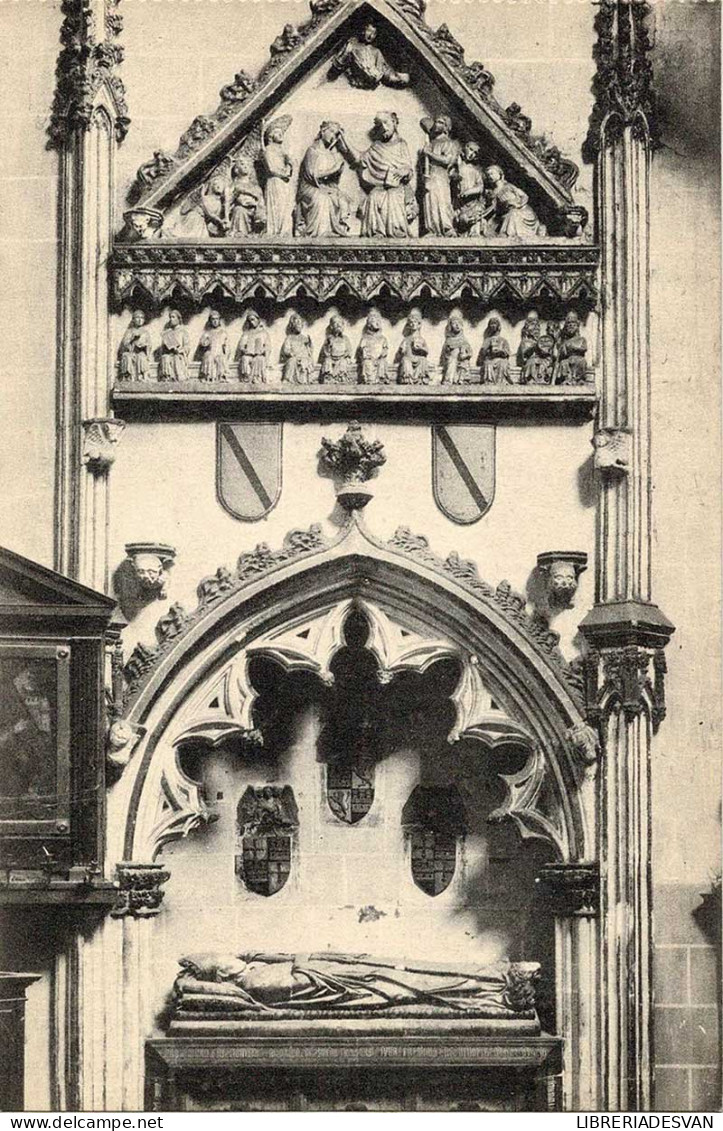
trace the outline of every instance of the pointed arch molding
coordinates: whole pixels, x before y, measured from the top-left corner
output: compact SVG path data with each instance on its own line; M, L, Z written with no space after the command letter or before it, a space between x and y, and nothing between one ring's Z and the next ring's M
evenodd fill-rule
M125 668L129 680L125 719L140 737L127 769L110 800L109 855L129 859L144 848L136 839L136 821L155 752L182 704L198 693L201 684L243 649L253 650L254 642L299 621L328 611L346 601L374 602L385 614L429 640L447 642L462 660L463 676L456 694L457 723L450 738L478 739L489 748L496 721L469 713L463 702L474 702L478 677L492 697L517 734L525 732L532 748L542 752L560 806L560 830L552 839L561 859L592 860L595 854L593 776L569 736L583 724L576 678L557 650L555 634L543 634L524 613L524 600L504 582L495 589L480 580L475 566L452 553L444 562L432 553L426 539L401 528L386 544L373 539L356 514L335 539L326 540L318 527L288 534L282 549L274 552L264 545L240 557L235 578L224 568L199 584L199 607L182 621L180 631L155 649L137 648ZM525 835L548 835L525 816L534 809L543 762L534 754L524 782L506 781L508 794L499 815L512 817ZM407 658L394 654L393 665L425 666L425 648ZM172 798L166 807L169 826L183 817L184 804L175 815ZM392 652L380 642L374 644L384 661ZM208 818L199 805L197 824ZM251 728L250 710L240 720Z

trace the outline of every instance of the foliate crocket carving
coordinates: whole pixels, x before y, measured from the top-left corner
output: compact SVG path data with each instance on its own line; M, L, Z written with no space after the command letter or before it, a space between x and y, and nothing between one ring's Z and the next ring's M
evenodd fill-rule
M371 489L365 485L378 474L378 470L386 461L383 445L379 440L368 440L363 434L361 424L353 421L339 440L335 442L323 437L319 459L322 470L336 481L339 502L348 509L358 509L367 503L371 495Z
M651 7L645 0L601 0L595 19L597 41L593 50L597 68L593 83L595 103L583 152L585 160L593 161L599 149L603 125L608 144L620 136L626 127L631 127L638 138L648 137L653 146L660 144L660 133L653 82L653 70L650 57L652 46L648 25Z
M116 903L111 911L111 917L122 918L126 917L143 918L153 917L159 913L164 894L161 886L171 877L162 864L144 864L132 862L124 862L117 865L117 875L118 897Z

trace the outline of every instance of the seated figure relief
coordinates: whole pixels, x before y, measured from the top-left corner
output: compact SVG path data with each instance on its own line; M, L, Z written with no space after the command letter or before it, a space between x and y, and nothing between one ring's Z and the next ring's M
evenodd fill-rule
M232 367L227 329L219 312L211 309L192 364L189 336L178 309L169 310L155 356L144 311L135 310L118 349L118 382L232 382L243 385L364 385L381 387L387 385L588 385L592 379L587 360L587 341L581 332L580 315L568 310L562 324L542 323L536 310L528 313L521 328L513 370L512 351L499 317L489 317L476 356L477 340L465 327L461 313L452 310L444 327L444 338L438 364L430 363L430 350L420 310L413 308L408 313L393 361L380 312L374 307L367 313L355 350L343 317L335 313L330 317L316 365L313 339L300 313L290 313L276 360L272 360L272 336L256 310L246 310Z
M357 151L346 139L342 130L341 139L345 153L357 172L360 183L366 195L361 208L361 236L403 239L413 234L409 226L419 213L413 181L414 170L409 147L398 131L398 117L395 112L383 110L376 114L371 133L372 143L365 151Z
M351 210L351 201L340 189L339 182L345 163L340 147L343 141L343 130L339 123L332 121L323 121L320 126L317 138L307 150L301 164L298 183L295 234L314 237L343 236L348 233Z
M319 381L323 384L328 383L344 384L349 383L352 359L352 349L350 340L346 334L343 320L339 315L334 315L329 322L324 343L321 348Z
M493 227L488 233L525 241L529 241L546 236L546 227L541 224L529 203L527 194L507 181L504 173L500 166L492 165L485 170L485 178L488 188L489 210Z
M308 384L311 380L313 365L313 348L311 338L300 315L292 314L289 319L286 331L286 335L280 351L280 358L282 365L282 381L302 385Z
M269 335L258 314L251 309L246 316L243 329L238 348L239 370L239 375L242 381L258 384L266 383L267 377L267 361L270 351L270 340Z
M387 338L382 331L382 322L378 311L372 310L368 315L359 346L358 355L360 368L359 379L362 384L383 384L388 381L387 360L389 347Z
M388 62L383 53L376 44L377 30L374 24L367 22L359 37L351 37L332 63L328 76L333 79L344 73L351 85L365 89L375 89L381 84L393 87L404 87L409 85L410 77L407 72L397 72Z
M266 217L263 197L253 175L251 162L246 156L238 156L231 169L231 181L228 191L228 217L225 224L225 234L232 236L246 236L264 230Z

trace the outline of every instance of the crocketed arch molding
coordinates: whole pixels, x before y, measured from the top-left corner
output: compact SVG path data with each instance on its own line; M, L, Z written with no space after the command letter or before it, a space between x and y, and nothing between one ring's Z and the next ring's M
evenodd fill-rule
M477 577L476 567L452 554L444 561L434 556L425 539L403 528L386 544L373 538L356 514L336 539L326 542L316 528L312 537L288 538L283 550L274 552L265 546L240 558L237 577L224 573L225 585L186 619L183 630L146 657L146 670L133 669L134 685L125 720L140 737L128 768L109 799L109 863L148 851L136 823L153 761L171 720L209 677L242 650L269 650L262 642L299 622L339 609L353 600L378 609L392 621L458 655L463 662L461 680L455 696L458 718L449 740L461 738L480 741L481 752L494 746L496 728L508 726L528 736L532 753L524 778L506 779L508 793L499 814L515 819L523 835L547 835L532 815L540 790L540 772L545 766L558 801L560 830L553 838L560 859L590 860L595 858L594 781L590 769L581 760L569 735L583 724L572 675L555 649L553 637L540 634L525 616L520 600L504 582L496 590ZM474 702L476 680L491 694L499 712L490 717ZM383 665L390 663L380 632L376 628L375 645ZM305 661L286 656L288 670Z

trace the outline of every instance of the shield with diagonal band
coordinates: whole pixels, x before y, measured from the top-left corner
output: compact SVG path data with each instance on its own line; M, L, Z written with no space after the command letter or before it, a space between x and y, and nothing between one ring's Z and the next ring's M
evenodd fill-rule
M494 425L434 425L432 431L432 466L433 492L437 505L452 521L462 524L470 524L480 519L489 509L493 502L495 490L495 462L496 430Z
M270 512L278 500L281 489L282 424L272 423L224 423L217 424L217 495L224 508L234 517L243 521L257 521Z

